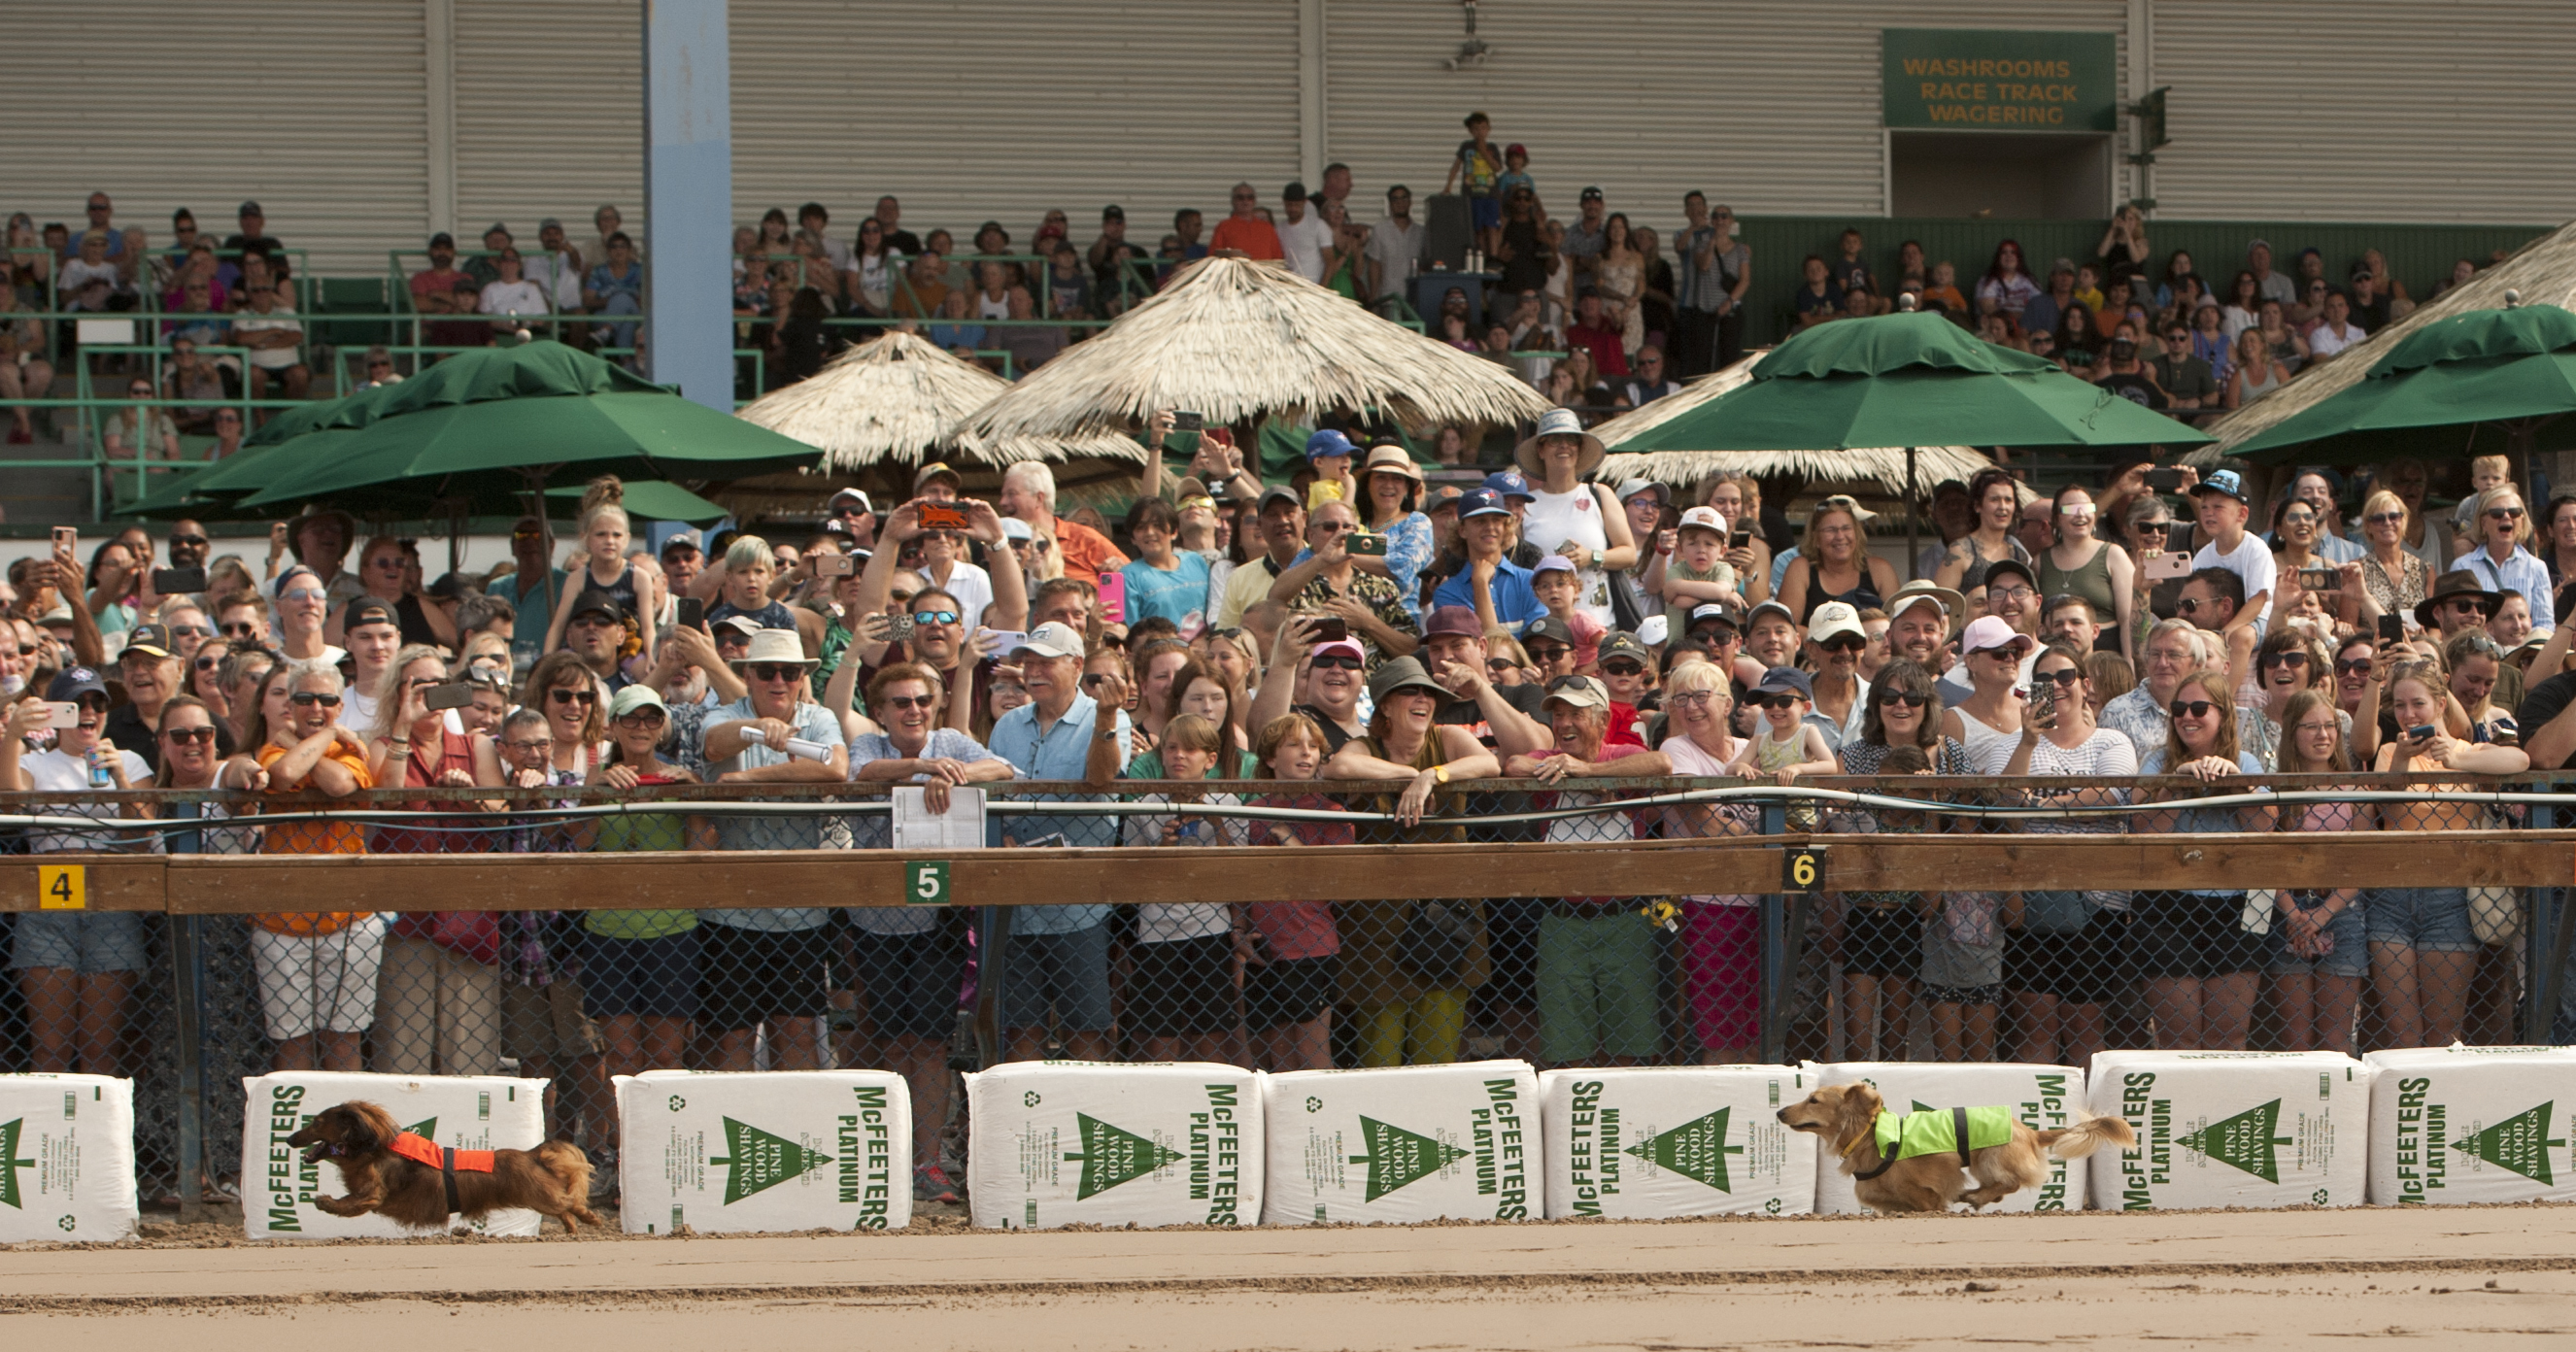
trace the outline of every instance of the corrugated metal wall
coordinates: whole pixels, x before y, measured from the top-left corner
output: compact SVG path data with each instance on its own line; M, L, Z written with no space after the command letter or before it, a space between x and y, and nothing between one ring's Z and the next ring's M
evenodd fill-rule
M641 12L637 5L586 0L453 0L457 200L455 230L461 245L476 247L481 232L496 220L509 225L522 249L534 247L541 218L558 215L578 247L592 235L591 217L601 203L617 204L629 231L642 223ZM407 249L423 241L397 241Z
M2255 8L2232 0L2153 0L2153 81L2171 87L2171 144L2159 151L2153 184L2159 215L2188 219L2260 216L2320 220L2565 220L2576 211L2576 80L2576 7L2561 0L2278 0Z

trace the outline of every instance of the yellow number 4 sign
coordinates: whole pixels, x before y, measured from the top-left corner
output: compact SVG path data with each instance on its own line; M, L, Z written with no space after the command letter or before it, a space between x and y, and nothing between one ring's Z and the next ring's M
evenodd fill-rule
M38 865L40 910L86 910L85 865Z

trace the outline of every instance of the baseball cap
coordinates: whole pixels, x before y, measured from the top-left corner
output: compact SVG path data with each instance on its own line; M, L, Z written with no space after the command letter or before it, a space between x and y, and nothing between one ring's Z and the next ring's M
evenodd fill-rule
M1577 674L1554 678L1547 685L1543 703L1561 703L1575 709L1594 708L1607 709L1610 703L1606 687L1592 677Z
M1002 533L1007 540L1014 542L1022 542L1034 540L1034 530L1027 522L1014 518L1001 518Z
M1517 497L1534 500L1534 495L1525 476L1516 470L1501 470L1488 475L1482 486L1505 497Z
M1435 607L1426 618L1423 627L1424 637L1447 635L1481 639L1485 631L1473 608L1452 605Z
M2051 266L2050 275L2055 275L2061 273L2072 276L2076 273L2076 266L2071 258L2061 256L2055 260Z
M649 684L637 683L618 690L610 700L606 716L612 720L628 716L640 708L651 707L667 711L668 707L662 695Z
M917 495L927 483L939 478L946 478L953 489L962 489L962 476L954 468L943 462L927 462L917 470L913 479L913 490Z
M1584 201L1604 200L1603 190L1596 186L1586 186L1580 190L1579 200Z
M1510 511L1501 494L1490 488L1479 488L1462 494L1458 500L1458 508L1461 520L1488 514L1510 515Z
M1968 625L1959 645L1962 655L1989 650L2010 649L2017 653L2025 652L2035 645L2035 639L2015 632L2005 620L1993 615L1979 618Z
M1435 487L1419 509L1427 515L1444 510L1457 510L1463 491L1453 484L1444 484Z
M1506 146L1504 151L1506 158L1517 155L1527 158L1528 153L1523 143L1511 143Z
M1625 481L1619 484L1616 494L1617 500L1624 504L1634 498L1650 492L1656 495L1659 502L1664 500L1665 494L1662 484L1652 480L1639 478Z
M496 234L514 238L511 231L504 222L495 221L483 232L485 236Z
M1533 576L1539 573L1555 571L1576 572L1575 567L1569 558L1558 554L1550 554L1540 559L1532 569Z
M713 621L711 628L729 628L747 638L765 627L757 617L749 614L738 613Z
M1101 217L1104 221L1114 219L1123 221L1125 217L1123 207L1114 203L1103 207Z
M1308 191L1306 185L1301 181L1292 180L1285 185L1282 191L1282 201L1304 199L1308 197Z
M1525 641L1542 638L1574 646L1574 637L1566 621L1551 614L1529 620L1522 625L1518 637Z
M157 623L135 625L130 631L122 652L139 652L156 657L166 658L174 655L175 645L168 627Z
M587 592L568 614L568 622L577 621L588 615L598 615L613 624L622 624L628 617L622 605L604 593Z
M1696 628L1704 622L1713 620L1740 630L1745 621L1741 609L1733 603L1724 601L1709 601L1696 606L1690 611L1687 628Z
M1598 647L1597 661L1605 662L1615 656L1623 656L1651 665L1652 658L1650 650L1637 636L1623 631L1615 631L1602 639Z
M1890 600L1887 610L1892 621L1921 600L1929 600L1942 610L1945 622L1954 625L1965 609L1965 599L1959 592L1941 587L1929 579L1918 579L1902 585Z
M1714 507L1698 506L1684 510L1679 521L1679 530L1702 529L1724 536L1729 528L1726 520Z
M345 633L367 625L381 624L400 629L399 615L393 607L380 599L362 596L349 604L344 614L343 629Z
M1754 606L1747 612L1746 619L1747 627L1765 612L1775 612L1794 626L1797 622L1794 614L1783 602L1773 599L1764 601Z
M1382 704L1397 692L1408 689L1418 689L1430 694L1437 702L1451 699L1449 692L1430 678L1419 661L1410 656L1388 660L1369 678L1368 689L1373 703Z
M429 237L427 247L434 249L441 247L454 248L454 239L450 233L442 231L435 233Z
M1857 610L1848 603L1836 601L1820 604L1810 615L1808 639L1820 645L1835 637L1846 635L1866 639L1866 631L1860 622Z
M2218 492L2242 502L2250 503L2242 484L2241 476L2234 469L2219 469L2204 476L2189 491L2192 496L2196 497L2205 492Z
M1344 638L1317 643L1310 651L1310 657L1318 657L1330 654L1342 654L1364 662L1366 657L1365 651L1358 641L1350 638Z
M1261 495L1256 504L1256 512L1264 511L1274 502L1285 502L1293 507L1303 507L1303 500L1294 489L1284 485L1273 485L1266 489Z
M1047 622L1031 630L1023 641L1013 649L1010 655L1014 657L1023 652L1032 653L1045 658L1085 657L1086 651L1082 635L1070 626L1060 622Z
M1982 565L1974 585L1983 585L1991 588L1998 576L2018 576L2034 588L2038 587L2038 580L2030 567L2016 559L2005 558L1988 562Z
M541 233L546 230L551 229L559 230L564 228L560 218L549 216L541 219L538 229Z
M1758 685L1749 693L1764 695L1784 693L1793 693L1811 701L1813 697L1812 681L1808 673L1793 667L1781 666L1768 669Z
M695 532L684 530L674 534L661 545L660 557L667 559L675 552L683 548L703 552L703 547Z
M105 698L108 692L103 680L96 670L85 665L77 665L63 669L48 686L46 697L51 702L75 702L83 694L97 694Z
M244 200L237 209L237 216L244 215L265 215L260 203L255 200Z
M1328 428L1313 433L1307 440L1304 450L1305 456L1310 459L1352 455L1356 450L1347 436L1340 431Z
M855 488L843 488L834 494L827 503L826 514L832 514L844 501L854 501L864 513L873 514L873 505L867 493Z

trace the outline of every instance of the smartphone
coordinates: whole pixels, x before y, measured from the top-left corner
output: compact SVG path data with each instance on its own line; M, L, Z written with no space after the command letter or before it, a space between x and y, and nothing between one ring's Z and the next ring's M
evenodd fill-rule
M676 622L679 627L705 629L703 600L695 597L680 597L676 604Z
M2054 720L2056 710L2056 694L2059 687L2053 682L2038 683L2031 696L2030 712L2035 724L2043 726Z
M473 704L474 690L472 683L460 681L441 684L429 687L424 691L423 700L424 706L428 711L437 712L468 707Z
M2151 490L2166 492L2179 490L2182 482L2182 471L2177 468L2150 468L2146 475L2146 484Z
M2426 741L2435 736L2438 730L2435 725L2425 724L2406 729L2406 735L2408 739L2418 741Z
M997 657L1006 661L1014 650L1025 645L1028 637L1026 631L988 631L988 636L996 643L993 651Z
M1388 537L1381 534L1356 532L1346 536L1345 543L1347 552L1352 555L1384 558L1388 549Z
M2173 552L2163 552L2146 557L2140 564L2143 575L2151 581L2162 581L2186 577L2193 571L2191 558L2188 554Z
M1349 636L1347 623L1341 616L1325 616L1318 619L1310 636L1311 641L1317 644L1347 640Z
M1203 412L1180 410L1173 413L1173 431L1195 433L1204 430L1205 422Z
M856 575L858 569L858 559L851 555L827 553L819 553L814 556L815 574L819 577L843 577Z
M2379 642L2383 644L2394 644L2404 641L2404 631L2402 617L2392 614L2382 614L2377 619L2377 634Z
M1738 526L1732 531L1729 541L1729 549L1739 549L1748 547L1751 540L1751 528L1747 526Z
M920 527L926 531L965 531L969 529L969 515L965 509L948 503L924 503L919 506L917 514Z
M1115 572L1104 572L1097 574L1097 590L1100 601L1100 616L1104 624L1126 622L1123 576Z
M48 719L45 725L50 730L64 730L77 727L79 719L79 705L75 702L47 702Z
M914 631L915 623L909 613L899 613L889 617L889 624L886 642L899 643L908 641Z
M2299 572L2299 584L2303 590L2316 591L2336 591L2340 589L2341 583L2339 570L2326 568L2301 568Z

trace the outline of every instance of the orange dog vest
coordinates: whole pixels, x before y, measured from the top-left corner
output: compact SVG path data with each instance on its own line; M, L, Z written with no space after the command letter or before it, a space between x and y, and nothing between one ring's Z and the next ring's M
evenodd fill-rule
M454 1171L489 1173L494 1171L494 1152L487 1150L447 1150L416 1134L404 1131L396 1137L389 1148L395 1154L443 1172Z

